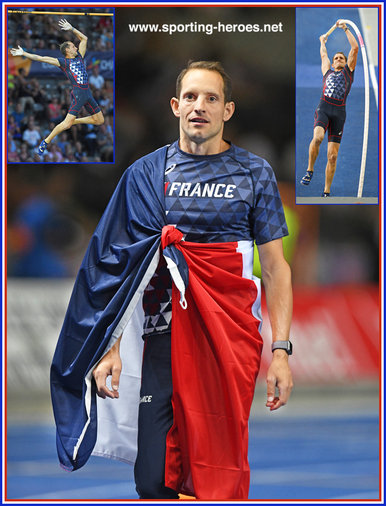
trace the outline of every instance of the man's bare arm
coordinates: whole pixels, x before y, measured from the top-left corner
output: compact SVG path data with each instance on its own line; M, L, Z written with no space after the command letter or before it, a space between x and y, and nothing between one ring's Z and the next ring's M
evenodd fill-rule
M284 341L289 339L290 326L292 317L292 296L291 273L290 268L284 257L283 252L282 239L278 239L259 246L258 245L259 256L262 269L262 277L264 284L273 341ZM272 361L267 373L267 401L266 405L272 411L286 404L289 398L293 385L291 372L288 361L288 355L286 351L281 349L276 349L273 353ZM277 386L279 392L279 396L276 395L275 390Z
M329 58L328 55L326 46L327 38L325 34L324 34L319 37L320 43L321 68L323 76L331 67L331 63Z
M338 20L336 23L338 27L344 30L346 34L349 43L351 47L348 57L347 62L348 67L352 71L354 70L356 66L358 53L359 51L359 47L357 41L355 37L350 31L346 24L341 21L343 20Z
M78 50L82 57L85 55L87 47L87 40L88 40L87 36L71 25L67 20L63 19L61 19L58 23L61 29L67 31L72 31L75 35L80 41L79 47Z
M20 47L22 46L18 46L18 48L11 48L10 51L13 56L23 56L33 61L38 61L38 62L50 64L59 67L60 65L58 59L56 58L51 57L47 56L42 56L26 52Z

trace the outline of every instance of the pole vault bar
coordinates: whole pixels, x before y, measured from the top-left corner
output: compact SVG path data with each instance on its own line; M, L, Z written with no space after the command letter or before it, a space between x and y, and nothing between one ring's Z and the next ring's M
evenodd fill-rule
M78 12L56 11L29 11L11 10L7 10L7 13L16 14L25 14L58 15L64 15L69 16L67 15L89 16L113 16L113 13L104 13Z

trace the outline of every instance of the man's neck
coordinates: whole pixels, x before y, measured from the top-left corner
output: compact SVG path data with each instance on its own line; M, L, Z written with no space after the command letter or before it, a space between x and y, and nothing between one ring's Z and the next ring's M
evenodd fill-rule
M179 141L179 146L182 151L196 155L201 155L201 156L218 154L225 151L229 149L230 145L225 141L223 139L219 139L214 141L210 141L202 143L197 143L189 139L181 137Z

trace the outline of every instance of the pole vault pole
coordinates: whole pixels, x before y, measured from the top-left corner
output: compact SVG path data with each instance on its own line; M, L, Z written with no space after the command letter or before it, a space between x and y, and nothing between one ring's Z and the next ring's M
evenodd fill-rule
M337 25L335 24L323 35L326 37L328 37L337 27Z
M359 41L361 49L363 64L364 72L365 94L365 103L364 126L363 139L362 156L360 173L357 196L358 198L362 197L365 173L368 140L369 122L369 78L368 61L363 39L359 30L357 26L352 21L348 20L343 20L341 21L347 25L350 25L354 30Z
M341 20L341 22L351 26L354 30L359 41L361 49L364 72L365 94L365 103L364 126L363 138L362 155L360 173L357 195L358 199L362 197L365 173L368 140L369 120L369 78L368 61L363 39L357 26L351 20ZM337 27L336 23L326 32L325 36L328 37Z

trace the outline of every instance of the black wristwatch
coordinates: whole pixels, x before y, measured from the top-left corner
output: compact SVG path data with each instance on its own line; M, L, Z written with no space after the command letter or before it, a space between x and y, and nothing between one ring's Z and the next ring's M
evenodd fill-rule
M277 349L282 349L286 351L288 355L292 355L293 349L291 341L287 340L283 340L285 341L277 341L273 342L271 348L272 352Z

